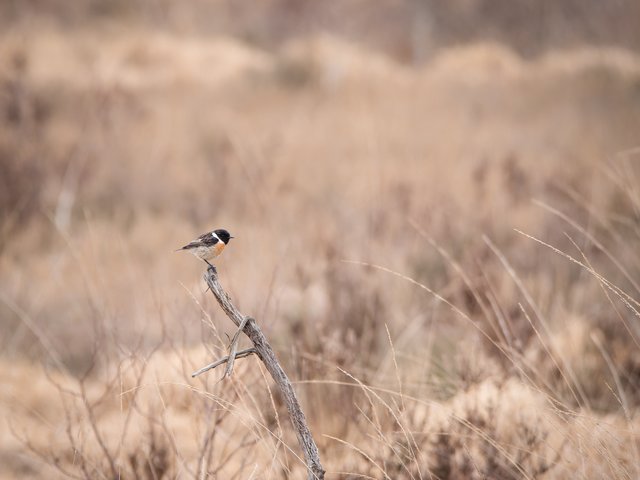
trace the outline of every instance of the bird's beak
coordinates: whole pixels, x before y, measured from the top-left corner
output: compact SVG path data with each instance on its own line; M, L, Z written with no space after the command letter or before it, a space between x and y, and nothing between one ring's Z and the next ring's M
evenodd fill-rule
M237 237L231 236L230 235L230 239L236 238Z

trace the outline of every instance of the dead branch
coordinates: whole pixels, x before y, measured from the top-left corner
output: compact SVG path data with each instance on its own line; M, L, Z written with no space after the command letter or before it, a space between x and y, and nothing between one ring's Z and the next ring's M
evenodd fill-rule
M206 283L223 310L239 329L247 335L253 344L253 348L237 352L238 331L232 341L230 355L196 371L192 376L205 372L227 361L227 369L224 376L231 373L234 359L254 353L260 358L279 389L284 399L301 448L302 448L307 466L308 480L323 480L325 472L320 461L318 448L312 436L292 385L286 374L278 361L272 348L254 318L243 316L232 303L228 295L219 283L217 273L214 268L209 267L204 276Z
M232 349L229 355L221 358L204 367L191 374L193 378L199 375L217 367L218 366L228 362L230 363L230 359L233 358L237 359L245 357L257 352L255 348L252 347L241 351L236 353Z

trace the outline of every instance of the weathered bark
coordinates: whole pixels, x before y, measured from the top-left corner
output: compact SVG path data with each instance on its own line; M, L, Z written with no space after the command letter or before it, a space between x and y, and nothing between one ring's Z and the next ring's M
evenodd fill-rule
M195 375L221 364L227 361L228 365L236 358L254 353L261 359L283 396L300 445L303 451L308 471L308 480L323 480L325 472L320 461L318 449L307 424L305 416L301 408L292 385L277 359L274 352L256 321L252 318L243 316L232 303L228 295L219 283L217 273L213 268L209 267L204 276L205 280L216 299L229 318L239 327L244 323L243 331L249 338L254 345L253 349L249 349L236 354L234 348L229 356L199 370ZM230 373L230 368L226 371Z

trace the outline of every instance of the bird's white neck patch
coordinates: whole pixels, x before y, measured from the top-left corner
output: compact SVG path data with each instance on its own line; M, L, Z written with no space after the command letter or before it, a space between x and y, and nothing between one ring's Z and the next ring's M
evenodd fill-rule
M217 236L217 235L214 230L213 232L212 230L211 235L214 237L220 241L222 240Z

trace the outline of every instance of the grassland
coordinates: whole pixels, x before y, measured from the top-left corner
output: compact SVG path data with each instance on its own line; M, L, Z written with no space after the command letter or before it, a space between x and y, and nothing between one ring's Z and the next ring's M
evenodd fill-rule
M330 478L545 478L637 478L639 474L640 297L638 135L640 128L640 56L617 48L554 50L530 60L499 44L479 43L439 50L424 66L414 68L330 34L301 37L269 51L236 39L107 24L64 30L46 23L8 28L0 38L0 380L0 475L4 478L301 478L303 468L283 404L256 359L239 360L233 380L217 383L218 373L191 381L189 372L223 354L232 326L204 290L201 262L172 250L211 227L225 227L237 236L218 263L221 279L243 311L254 315L272 340L295 383Z

